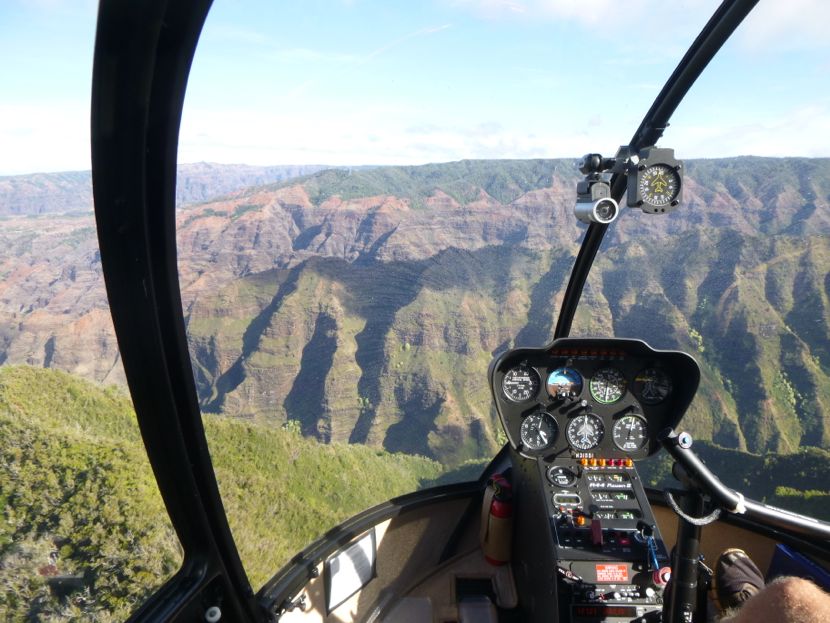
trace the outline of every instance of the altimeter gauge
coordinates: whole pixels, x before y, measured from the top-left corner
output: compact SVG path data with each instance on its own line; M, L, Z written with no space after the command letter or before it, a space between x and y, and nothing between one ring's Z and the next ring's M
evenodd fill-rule
M572 447L578 450L588 450L598 446L604 435L604 427L602 421L598 416L588 413L584 413L572 419L567 426L566 432L567 440Z
M593 399L602 404L611 404L616 402L622 398L625 393L627 384L624 375L616 368L608 367L598 370L592 377L589 384L589 389Z
M540 378L537 372L531 367L525 364L522 364L509 369L502 380L502 387L504 395L513 402L523 402L531 399L535 397L540 387Z
M558 428L555 420L548 412L538 412L529 415L524 419L521 425L520 432L521 441L526 449L536 451L544 449L553 444L557 436Z
M621 450L627 452L634 452L642 449L648 443L647 428L647 424L644 418L637 415L628 414L616 421L612 429L612 433L614 444Z

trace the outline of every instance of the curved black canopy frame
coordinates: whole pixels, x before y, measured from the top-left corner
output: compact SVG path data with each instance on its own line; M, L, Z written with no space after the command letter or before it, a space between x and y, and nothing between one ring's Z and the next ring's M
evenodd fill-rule
M132 616L135 621L202 620L206 609L219 605L226 620L264 621L268 615L257 603L241 563L224 512L202 424L187 342L176 262L175 195L178 136L188 74L199 36L212 0L132 0L100 0L95 51L92 99L92 159L95 209L103 271L117 338L141 432L162 496L186 555L181 570ZM656 101L632 140L632 147L654 144L686 91L757 0L726 0L704 29ZM567 335L582 288L606 227L593 224L588 230L574 268L555 335ZM619 176L613 180L614 197L620 198L626 183Z
M262 620L227 524L202 425L184 325L176 261L175 192L178 136L188 72L211 0L176 1L156 0L132 1L102 0L99 8L92 88L92 162L95 210L103 270L118 343L143 439L162 495L184 551L182 570L133 615L134 620L203 620L205 610L217 605L226 616L222 620Z
M686 53L660 92L629 143L631 153L637 153L640 149L654 145L668 126L670 118L688 91L721 47L755 6L759 0L725 0L715 12ZM570 277L554 333L554 339L568 336L582 292L593 262L608 228L608 224L591 223L585 234ZM620 203L626 191L626 177L622 174L614 174L611 180L611 196Z

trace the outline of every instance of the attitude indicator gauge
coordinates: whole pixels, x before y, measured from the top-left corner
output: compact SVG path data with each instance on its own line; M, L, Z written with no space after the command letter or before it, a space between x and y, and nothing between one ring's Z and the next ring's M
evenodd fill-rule
M604 427L602 421L598 416L588 413L583 413L570 421L566 430L566 436L569 443L572 447L578 450L589 450L597 446L601 442L604 435Z
M625 393L627 384L624 375L616 368L609 367L598 370L593 376L589 384L590 393L593 399L602 404L611 404L620 400Z
M520 430L520 437L522 443L526 449L534 451L542 450L553 444L557 436L558 428L555 420L548 412L538 412L527 416L522 422Z
M662 370L658 368L647 368L638 373L635 377L632 388L634 392L642 403L649 405L656 405L664 401L671 393L673 386L670 377Z
M627 452L635 452L642 449L648 443L647 430L647 424L644 418L637 415L628 414L616 421L612 429L612 435L614 443L620 450Z
M512 402L523 402L531 399L535 397L540 387L540 378L537 372L531 367L524 364L509 369L502 380L502 389L505 396Z
M582 390L583 383L581 375L576 370L566 367L556 369L549 374L546 383L548 393L551 397L563 399L568 398L575 398L579 396Z

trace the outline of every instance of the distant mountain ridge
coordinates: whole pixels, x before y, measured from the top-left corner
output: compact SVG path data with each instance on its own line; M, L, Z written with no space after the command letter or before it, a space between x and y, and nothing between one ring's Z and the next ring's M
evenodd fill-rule
M15 215L31 215L93 210L91 175L90 171L74 171L73 172L39 173L0 177L0 216ZM322 165L260 166L207 163L183 164L178 166L177 205L202 201L250 187L263 185L305 175L327 168Z
M177 214L180 279L200 400L205 411L278 423L294 419L305 433L325 441L354 441L435 457L449 463L490 454L502 442L484 377L493 354L513 345L538 345L548 342L582 230L572 213L577 172L574 159L517 161L465 161L435 165L320 171L288 181L247 189L218 200L182 207ZM646 338L654 347L679 348L696 355L704 371L701 390L685 423L696 436L733 448L789 452L803 444L830 448L830 238L830 159L729 158L686 162L685 206L671 216L650 217L628 209L612 227L588 282L573 333ZM0 233L0 350L7 361L62 368L98 380L124 382L105 302L91 218L67 215L7 219Z

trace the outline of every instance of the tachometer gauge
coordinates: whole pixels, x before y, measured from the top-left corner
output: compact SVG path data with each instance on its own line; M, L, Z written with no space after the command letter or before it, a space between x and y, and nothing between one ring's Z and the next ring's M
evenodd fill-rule
M647 368L638 373L635 377L632 389L641 402L648 405L655 405L664 401L670 394L672 390L672 382L668 375L662 370L658 368Z
M557 436L558 428L555 420L548 412L538 412L527 416L521 424L520 433L522 444L529 450L541 450L553 444Z
M583 384L581 375L575 369L564 367L555 370L550 373L547 379L547 390L551 397L558 398L576 398L581 393Z
M514 402L523 402L531 399L535 397L540 387L540 378L538 374L532 367L523 364L512 368L505 375L502 382L503 394L510 400Z
M602 421L598 416L588 413L583 413L570 421L567 427L566 434L569 443L573 447L579 450L588 450L597 446L601 441L604 435L604 427Z
M618 369L609 367L600 370L595 373L591 379L589 385L590 394L596 401L602 404L610 404L616 402L622 398L626 390L626 381L624 375Z
M677 199L680 189L680 178L675 168L661 163L650 166L641 173L638 183L640 196L643 202L651 206L661 208L670 204Z
M648 440L647 431L647 423L643 418L637 415L626 415L615 422L612 431L613 440L615 445L621 450L627 452L634 452L640 450L646 445Z

